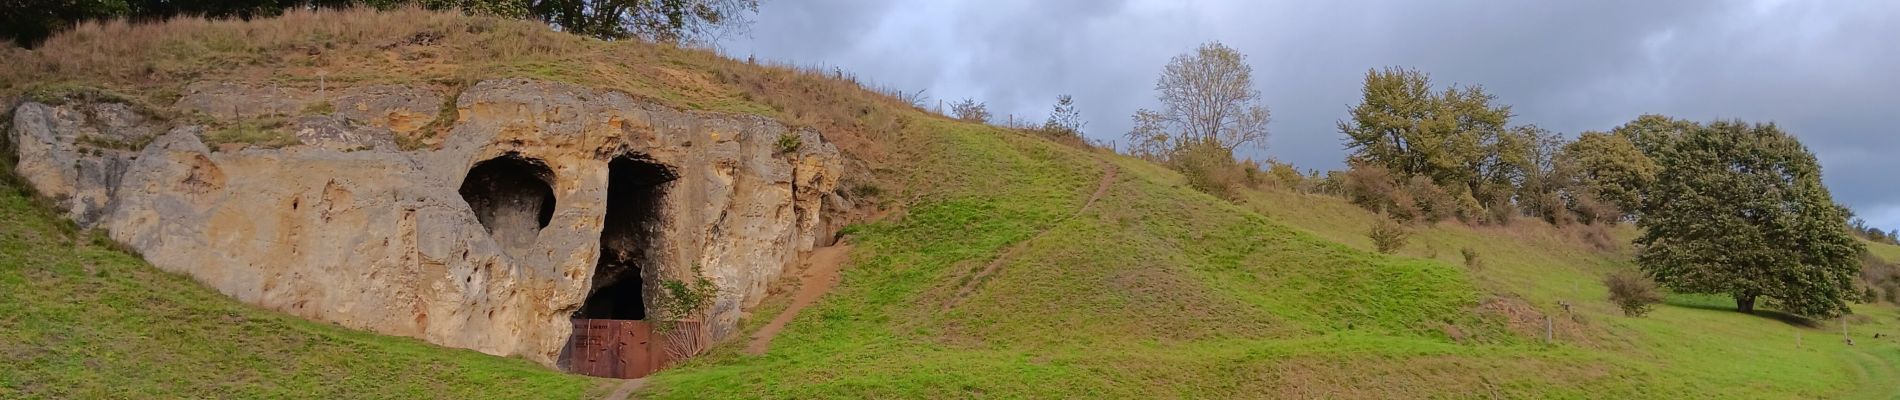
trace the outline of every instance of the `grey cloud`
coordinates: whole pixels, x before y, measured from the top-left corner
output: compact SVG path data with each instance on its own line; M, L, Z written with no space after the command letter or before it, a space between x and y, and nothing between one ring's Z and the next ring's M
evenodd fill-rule
M1219 39L1249 55L1258 86L1275 115L1268 149L1250 156L1278 158L1306 168L1339 168L1344 155L1334 124L1357 99L1360 81L1368 68L1402 65L1431 73L1438 84L1482 84L1515 110L1519 121L1567 133L1608 129L1648 112L1699 120L1730 118L1777 122L1804 140L1821 158L1835 196L1881 226L1900 227L1900 191L1889 171L1900 171L1900 136L1891 134L1892 117L1900 111L1900 44L1900 4L1879 2L1677 1L1528 2L1363 0L1332 2L1167 1L1160 0L1023 2L1019 1L903 2L824 0L766 2L750 35L721 44L728 53L788 61L839 66L873 82L950 99L971 97L988 102L995 113L1040 121L1056 94L1073 94L1088 121L1088 136L1114 141L1127 129L1129 113L1152 104L1153 79L1168 59L1206 41Z

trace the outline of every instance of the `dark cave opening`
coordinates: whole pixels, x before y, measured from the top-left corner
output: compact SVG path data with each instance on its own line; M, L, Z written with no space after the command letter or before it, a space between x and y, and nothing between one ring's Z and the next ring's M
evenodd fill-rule
M541 229L550 223L557 202L551 186L554 174L544 162L512 153L476 163L471 169L458 191L472 209L480 223L498 243L511 252L533 246Z
M609 178L607 204L600 242L600 252L589 295L573 318L582 319L646 320L644 271L654 268L661 219L660 206L668 186L676 177L672 170L642 155L624 155L609 161Z

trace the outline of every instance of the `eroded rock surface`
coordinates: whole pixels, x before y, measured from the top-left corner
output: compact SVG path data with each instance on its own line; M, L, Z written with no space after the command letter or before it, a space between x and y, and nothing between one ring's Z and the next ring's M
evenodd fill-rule
M679 111L646 103L621 93L527 79L479 82L454 99L454 124L433 148L401 152L391 138L414 131L441 115L444 96L424 89L395 86L330 89L322 100L314 92L223 84L195 84L175 107L226 118L254 112L293 117L286 128L302 144L276 149L252 147L216 152L202 141L206 127L161 123L119 104L23 104L16 109L11 131L21 159L16 171L85 226L104 228L162 269L184 273L243 301L314 319L500 355L518 355L553 367L571 328L569 319L593 290L609 190L609 161L634 156L669 173L662 196L651 202L652 226L641 226L639 279L651 288L666 279L689 280L695 265L721 289L704 317L713 339L729 337L746 308L764 297L766 285L837 223L819 220L837 182L840 155L814 131L790 129L763 117ZM537 176L554 197L550 208L488 222L544 225L530 230L486 228L460 190L477 162L509 157L531 160L547 169ZM800 147L788 153L777 144L784 135L797 136ZM503 205L530 202L506 196Z

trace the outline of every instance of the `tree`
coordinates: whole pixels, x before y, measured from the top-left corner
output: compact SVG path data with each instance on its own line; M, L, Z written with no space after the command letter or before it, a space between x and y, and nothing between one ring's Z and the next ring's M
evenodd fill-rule
M32 47L52 34L70 27L82 21L125 16L131 12L131 6L126 0L0 0L0 39L10 40L23 47Z
M47 36L79 21L123 17L139 20L160 20L182 15L244 19L275 16L289 9L337 8L359 6L383 8L411 5L432 9L456 9L471 13L535 19L551 24L567 32L605 39L635 38L663 43L686 44L706 42L729 30L741 28L750 22L745 16L758 12L758 0L219 0L197 1L163 0L50 0L50 4L18 5L8 4L19 0L0 0L0 37L11 38L22 45L32 45Z
M1230 152L1245 145L1265 146L1269 114L1251 80L1252 67L1245 63L1245 55L1218 42L1207 42L1189 53L1173 57L1154 85L1162 110L1140 109L1134 115L1134 127L1127 135L1137 154L1161 156L1192 143L1205 142Z
M518 0L533 2L529 8L535 16L568 32L606 39L638 38L655 42L684 44L701 42L713 39L722 32L749 24L745 16L758 11L758 0Z
M1048 119L1043 126L1043 130L1052 133L1078 137L1082 136L1081 129L1086 125L1074 104L1072 96L1064 94L1059 96Z
M1672 140L1684 136L1689 132L1700 128L1700 124L1690 121L1654 114L1645 114L1630 122L1615 128L1610 132L1614 135L1624 137L1642 152L1654 158L1659 150Z
M1607 202L1625 213L1634 212L1642 207L1642 195L1654 184L1659 168L1653 159L1646 155L1626 136L1595 132L1585 132L1577 140L1564 146L1561 152L1566 164L1574 167L1574 177L1581 192L1597 200Z
M1486 203L1500 201L1505 191L1484 189L1488 186L1508 186L1527 161L1528 133L1507 127L1512 114L1508 106L1492 105L1495 98L1480 86L1449 86L1441 92L1434 92L1428 75L1412 69L1390 66L1382 70L1368 70L1362 90L1362 102L1350 109L1351 120L1338 122L1338 129L1347 136L1347 148L1352 150L1351 161L1382 165L1401 176L1423 175L1460 193L1487 192L1487 198L1477 199Z
M988 121L992 115L987 111L987 105L969 98L968 98L952 104L952 113L954 117L962 121L983 123Z
M1821 171L1812 153L1774 124L1749 124L1737 121L1722 121L1688 130L1654 148L1661 169L1638 223L1644 233L1635 241L1642 247L1636 261L1657 281L1679 292L1725 294L1734 297L1741 312L1753 312L1759 298L1767 298L1774 307L1798 315L1829 316L1849 310L1846 302L1857 295L1853 282L1862 245L1847 232L1847 210L1834 202L1820 179Z

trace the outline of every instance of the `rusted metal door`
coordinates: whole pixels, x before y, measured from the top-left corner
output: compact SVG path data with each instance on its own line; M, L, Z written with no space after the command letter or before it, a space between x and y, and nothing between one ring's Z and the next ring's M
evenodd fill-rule
M643 377L671 365L674 361L696 355L710 344L704 324L698 321L681 321L671 322L672 329L662 333L645 320L573 319L573 333L567 345L568 368L571 372L593 376L626 379Z
M595 319L573 319L574 334L569 342L572 372L593 376L626 379L643 377L657 370L660 364L655 344L652 326L644 321Z

